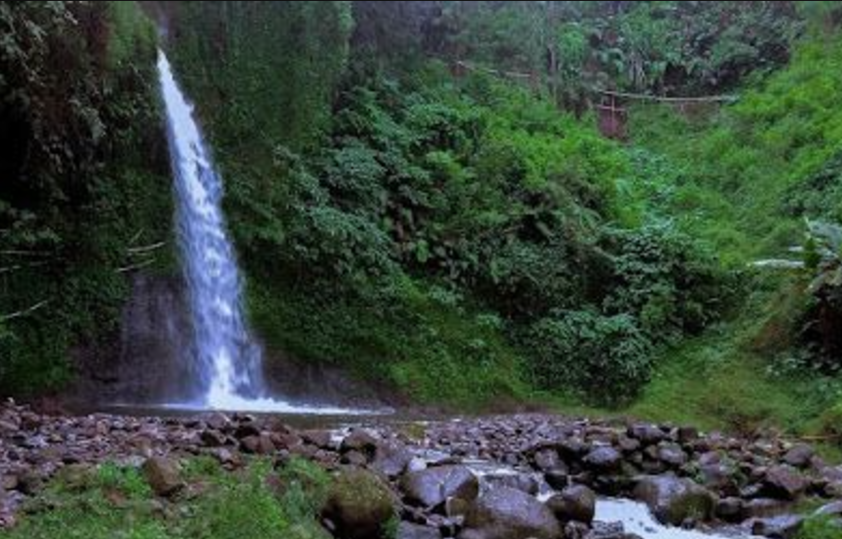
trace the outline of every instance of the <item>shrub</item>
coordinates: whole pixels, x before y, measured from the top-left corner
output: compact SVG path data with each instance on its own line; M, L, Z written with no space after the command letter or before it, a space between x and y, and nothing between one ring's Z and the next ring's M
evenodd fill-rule
M526 343L533 353L530 365L535 384L550 390L569 387L580 393L585 400L602 404L618 405L632 398L649 378L651 366L651 344L630 315L605 316L591 311L562 311L538 321L532 325L528 332Z
M604 310L609 314L627 313L637 318L641 329L653 342L671 342L686 334L696 334L719 317L730 302L736 285L735 275L726 271L712 254L689 236L678 231L668 222L647 225L635 230L610 230L608 236L614 250L614 288L604 302Z

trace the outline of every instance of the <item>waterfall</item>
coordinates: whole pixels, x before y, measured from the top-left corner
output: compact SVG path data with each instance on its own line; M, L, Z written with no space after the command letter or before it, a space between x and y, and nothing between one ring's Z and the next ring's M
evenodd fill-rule
M188 287L195 342L190 358L193 377L190 395L179 396L182 400L171 406L228 410L275 411L306 413L368 413L363 410L351 410L327 407L299 406L268 397L262 380L262 350L252 337L246 324L242 304L242 284L233 247L228 235L221 206L223 186L221 176L214 167L210 153L193 115L193 108L181 91L174 77L171 66L163 51L159 51L158 68L167 121L167 130L172 170L175 182L177 235L181 258Z
M228 408L243 400L259 398L264 393L261 376L261 350L251 337L245 323L241 299L242 285L232 245L227 232L221 207L222 189L221 177L215 169L199 128L192 115L192 107L179 89L166 56L160 51L158 66L167 119L168 138L177 199L177 225L179 245L190 298L195 337L194 366L194 399L198 397L204 405L213 408Z

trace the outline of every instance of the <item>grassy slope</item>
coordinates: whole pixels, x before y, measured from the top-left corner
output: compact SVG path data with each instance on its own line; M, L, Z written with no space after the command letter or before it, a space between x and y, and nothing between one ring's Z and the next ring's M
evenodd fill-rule
M789 66L743 94L740 102L717 113L689 119L666 107L652 106L635 110L632 116L632 143L642 165L633 188L646 197L645 210L675 217L685 230L712 242L725 263L738 268L757 258L786 256L786 248L801 241L802 216L788 207L803 195L805 181L839 151L842 138L842 104L837 90L842 86L842 38L822 36L804 42ZM810 373L787 372L781 367L793 346L790 328L800 309L803 278L798 275L748 275L750 292L739 314L728 323L677 348L664 351L655 378L629 412L637 416L694 423L707 428L751 428L768 423L797 433L822 427L817 418L838 400L839 383ZM837 216L841 201L829 195L821 201L822 214Z

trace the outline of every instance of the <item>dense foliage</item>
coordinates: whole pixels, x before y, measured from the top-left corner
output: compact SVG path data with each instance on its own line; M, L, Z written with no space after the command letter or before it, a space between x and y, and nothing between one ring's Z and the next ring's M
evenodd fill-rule
M842 216L840 79L842 9L830 2L142 2L146 17L135 3L29 2L0 5L0 144L9 158L0 160L0 388L19 394L58 386L68 378L69 348L94 341L113 328L129 281L120 269L173 270L168 249L145 251L145 246L171 241L171 197L153 80L156 41L167 50L214 148L226 185L225 211L247 279L249 315L267 347L269 368L276 353L288 353L300 361L336 364L418 401L472 406L536 398L621 406L649 416L683 410L743 427L773 417L790 425L818 415L839 400L838 285L838 251L825 236L807 241L807 270L746 269L759 258L779 257L803 241L805 219L838 222ZM734 105L677 107L654 104L630 109L628 145L606 140L593 128L597 89L669 94L739 93Z
M154 30L135 4L106 3L22 2L0 5L0 144L2 148L0 194L0 386L5 391L24 393L51 389L67 379L69 346L112 329L126 289L124 275L114 270L138 264L166 266L166 251L153 258L131 249L169 239L170 187L161 171L166 169L154 95Z

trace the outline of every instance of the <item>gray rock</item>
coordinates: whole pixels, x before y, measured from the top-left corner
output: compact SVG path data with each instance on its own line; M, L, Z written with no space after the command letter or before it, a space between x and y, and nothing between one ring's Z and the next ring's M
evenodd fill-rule
M322 449L330 449L334 448L334 443L330 432L326 430L309 430L300 432L300 437L303 442L308 443Z
M575 485L565 489L560 493L550 498L546 503L556 517L562 522L575 521L590 524L593 520L595 512L596 502L596 495L590 488L580 485Z
M720 519L726 522L733 523L741 522L744 518L745 512L745 504L742 499L735 497L729 497L720 500L716 503L715 510L715 516Z
M492 488L505 486L519 490L531 495L537 495L540 489L540 484L538 480L534 475L520 474L505 474L493 475L487 475L482 479Z
M620 522L608 523L595 522L593 528L590 533L585 536L585 539L641 539L640 537L634 534L625 533L623 525Z
M657 444L666 438L666 433L659 427L648 424L636 424L629 427L627 433L631 437L640 440L645 445L652 445Z
M668 466L673 468L677 468L685 464L688 460L687 455L679 445L672 443L664 443L659 446L657 455L659 460Z
M160 496L170 496L183 488L184 484L180 476L180 465L174 460L163 457L152 457L144 462L142 466L142 471L147 481L154 492Z
M533 497L515 489L503 487L489 491L479 498L465 517L465 527L458 539L523 539L527 538L544 539L558 539L562 533L560 524L549 508Z
M409 503L426 507L436 507L443 503L447 498L458 497L470 501L476 498L479 492L479 483L477 478L467 467L459 465L450 465L431 468L415 472L408 473L403 476L400 485Z
M442 539L442 536L438 529L427 526L413 524L402 520L398 527L396 539Z
M690 480L669 475L660 476L644 476L639 479L634 491L634 497L638 500L646 503L656 518L662 523L677 526L681 525L686 519L707 520L713 515L715 497L711 492Z
M604 446L595 448L584 457L583 461L592 469L599 472L615 472L620 469L622 461L622 456L614 447Z
M261 434L244 437L240 441L240 445L242 450L247 453L263 455L269 455L275 452L275 447L270 434L266 433L259 433Z
M760 535L774 539L794 539L797 535L803 523L803 518L796 515L780 515L780 516L756 519L751 524L752 533L756 535Z
M784 455L783 460L788 464L797 468L806 468L810 466L813 457L815 453L812 447L806 444L796 444Z
M764 490L769 496L782 499L791 500L795 499L806 490L808 483L806 479L799 473L795 470L786 466L776 466L771 468L767 471L763 482L764 486Z
M842 501L835 501L824 505L815 511L815 515L826 516L832 516L837 517L842 516Z
M538 470L545 472L556 470L565 470L566 466L560 457L557 450L553 448L544 448L535 452L532 458L533 463Z
M561 471L552 471L545 474L544 478L548 485L552 488L556 490L561 490L567 487L569 483L569 478L568 474Z
M745 502L744 507L744 516L747 518L754 518L767 517L779 515L786 510L786 504L780 500L765 498L755 498Z
M227 437L223 433L218 430L212 429L206 429L200 434L200 439L203 444L208 447L219 447L225 445Z
M699 439L699 434L698 430L694 427L688 426L683 426L678 428L677 433L677 439L680 444L685 445L690 444L695 441Z
M413 457L412 453L404 446L399 444L389 443L391 444L379 444L376 450L372 468L389 477L397 477L406 471Z

